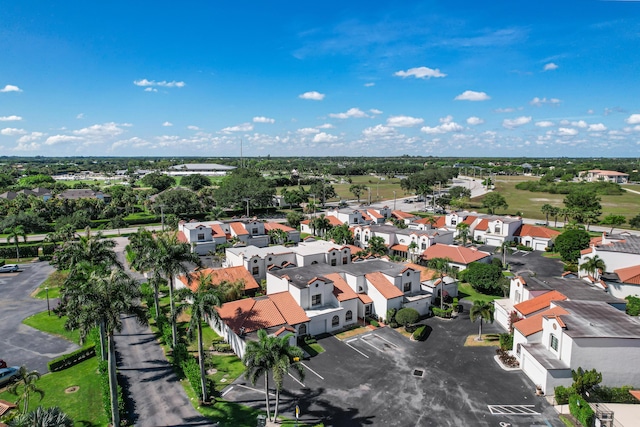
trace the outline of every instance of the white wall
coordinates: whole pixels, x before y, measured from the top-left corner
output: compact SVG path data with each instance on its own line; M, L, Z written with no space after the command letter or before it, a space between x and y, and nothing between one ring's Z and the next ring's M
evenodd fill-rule
M636 296L636 297L640 296L640 285L628 284L613 283L607 282L609 288L609 292L615 297L623 299L628 296Z

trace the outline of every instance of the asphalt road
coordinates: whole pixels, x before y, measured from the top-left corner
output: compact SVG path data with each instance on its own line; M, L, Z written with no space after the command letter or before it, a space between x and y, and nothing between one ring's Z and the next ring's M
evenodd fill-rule
M66 340L34 329L21 323L24 319L36 313L48 310L46 300L35 299L29 296L48 276L54 269L46 262L20 264L21 269L20 273L8 273L0 274L0 358L4 359L8 365L25 365L28 370L36 370L42 374L48 372L47 363L54 358L77 349L77 345Z

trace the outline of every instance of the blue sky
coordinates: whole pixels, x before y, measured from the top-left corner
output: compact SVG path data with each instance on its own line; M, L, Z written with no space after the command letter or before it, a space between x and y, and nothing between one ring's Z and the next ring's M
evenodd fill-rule
M2 155L239 156L241 139L245 155L254 156L386 156L390 155L477 156L577 156L640 157L640 1L405 1L401 2L341 1L305 2L295 1L261 2L163 1L55 2L23 0L2 5L0 20L0 144Z

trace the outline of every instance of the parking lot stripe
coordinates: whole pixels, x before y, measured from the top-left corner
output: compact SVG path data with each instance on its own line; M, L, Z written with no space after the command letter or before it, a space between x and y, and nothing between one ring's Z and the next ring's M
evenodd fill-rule
M288 374L292 379L303 387L306 387L305 384L304 384L293 376L291 373L288 373Z
M348 343L357 340L357 338L343 343L346 345L363 356L368 359L369 357L369 356L352 346ZM337 337L336 339L338 339Z
M323 377L316 372L305 364L301 362L299 363L306 368L308 370L317 376L321 379L324 380L324 377Z
M264 394L264 390L262 390L251 387L246 386L241 384L237 384L237 386L249 390L259 393ZM269 394L273 396L275 396L275 394L270 392Z
M364 338L366 337L363 337L362 341L368 345L381 352L382 352L384 351L379 348L370 343L366 340Z
M234 387L235 386L232 386L228 388L221 394L221 397L223 397L231 391Z
M492 415L539 415L541 414L535 411L535 405L487 405Z
M397 345L390 341L379 335L376 335L376 337L381 339L385 341L391 345L392 346L397 348Z

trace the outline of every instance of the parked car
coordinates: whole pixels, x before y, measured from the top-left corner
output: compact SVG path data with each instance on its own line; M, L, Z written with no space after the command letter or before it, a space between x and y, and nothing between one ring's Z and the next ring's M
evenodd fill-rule
M19 270L19 266L16 264L5 264L7 265L0 266L0 273L15 272L16 272Z
M18 378L18 374L20 367L18 366L9 367L0 369L0 387L10 383L14 381Z

